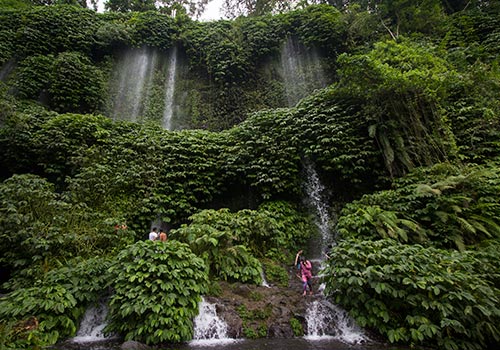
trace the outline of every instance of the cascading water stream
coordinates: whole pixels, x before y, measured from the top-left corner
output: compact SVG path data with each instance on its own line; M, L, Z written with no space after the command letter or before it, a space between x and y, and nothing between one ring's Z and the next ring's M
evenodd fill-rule
M307 181L305 184L305 190L307 195L306 202L314 214L315 218L315 223L320 234L319 240L314 242L315 246L313 248L311 253L316 254L316 255L312 257L319 261L322 261L327 249L333 242L333 235L331 231L330 209L325 198L325 188L321 182L317 173L313 165L309 161L305 165L305 169Z
M322 66L320 58L316 50L307 48L296 39L292 37L288 37L281 49L280 66L280 73L284 86L287 104L289 106L293 106L301 99L308 95L315 89L322 88L327 85L326 76L325 72Z
M108 308L105 302L100 303L92 306L87 309L82 320L78 331L76 337L73 338L72 341L78 343L99 342L108 340L109 338L104 334L103 330L107 324L106 319L108 312Z
M332 337L337 340L351 344L356 343L360 343L368 340L360 328L356 326L353 320L349 318L346 312L339 307L331 303L320 293L320 297L313 301L309 302L306 314L307 329L306 338L312 340L320 339L326 337ZM328 247L334 244L334 240L333 233L330 228L332 224L330 214L330 209L325 198L325 188L321 182L317 172L312 163L306 161L305 168L307 179L305 186L307 196L306 200L308 205L314 213L316 219L315 222L320 234L319 239L313 240L309 253L314 257L313 262L322 265L325 261L324 257L327 252ZM320 286L316 292L322 293L324 286Z
M203 297L202 300L199 304L199 313L194 320L194 335L191 344L202 345L215 345L227 342L232 342L235 340L227 337L228 326L222 319L217 316L216 305L208 302Z
M171 130L172 126L172 120L174 105L174 99L175 85L177 69L177 62L178 56L177 51L177 47L174 47L171 51L169 56L168 65L167 78L166 76L165 88L164 109L162 123L164 129Z
M362 331L353 321L344 310L324 299L314 300L310 305L306 315L307 329L307 334L306 339L311 340L316 340L326 338L332 338L350 344L358 344L367 341L368 339L362 332Z
M154 73L158 63L158 56L156 52L144 48L139 50L135 50L126 53L118 64L115 73L116 86L114 87L111 116L115 119L137 121L138 117L142 113L144 101L146 100Z

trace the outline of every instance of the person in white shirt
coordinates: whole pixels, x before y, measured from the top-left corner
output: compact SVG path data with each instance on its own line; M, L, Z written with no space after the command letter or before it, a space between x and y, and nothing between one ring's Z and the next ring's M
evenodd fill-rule
M158 236L157 229L155 226L149 234L149 240L153 241L157 240Z

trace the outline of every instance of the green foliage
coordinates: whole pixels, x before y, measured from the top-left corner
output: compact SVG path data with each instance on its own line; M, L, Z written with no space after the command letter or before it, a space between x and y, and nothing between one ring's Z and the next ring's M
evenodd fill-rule
M49 86L53 80L53 65L54 57L51 55L33 55L20 62L16 73L15 82L15 86L20 98L24 98L37 100L43 95L47 95Z
M93 66L89 59L84 55L74 52L67 52L59 55L54 62L54 67L53 80L49 88L50 100L50 104L53 109L60 112L71 112L87 113L94 112L100 108L104 102L104 79L100 70Z
M290 203L279 201L277 202L267 202L261 205L257 211L247 209L232 213L227 209L213 210L204 210L192 216L190 224L182 227L178 232L179 236L189 241L193 241L196 236L206 230L226 236L229 244L243 244L257 257L268 257L279 260L286 261L286 257L292 252L296 251L299 247L304 245L314 230L313 226L304 215L297 211Z
M94 112L104 104L104 79L100 70L96 68L86 56L76 52L64 52L55 57L51 55L38 55L30 56L21 62L14 78L14 84L21 98L25 98L37 100L47 103L53 109L60 112L72 111L77 112Z
M355 193L358 188L368 188L383 172L378 158L380 157L366 131L368 127L360 122L356 112L349 106L345 104L332 86L305 99L295 109L264 111L253 115L231 131L231 136L235 141L235 146L227 161L227 172L235 172L239 178L248 178L250 186L257 188L265 199L273 193L278 193L290 196L299 194L302 181L300 171L304 158L311 160L340 186L350 186Z
M51 270L39 279L35 276L23 276L24 280L17 275L15 282L8 283L9 287L13 292L0 299L0 327L5 327L4 344L10 348L18 349L23 348L31 348L44 345L51 345L59 341L75 335L78 322L84 311L86 306L103 296L110 281L107 271L110 264L106 258L97 257L86 260L79 258L69 261L66 266Z
M411 343L417 345L434 344L441 349L481 349L500 341L500 330L498 326L500 319L498 280L499 270L495 262L498 258L498 243L492 243L491 247L483 250L458 252L427 248L417 245L404 245L389 239L374 241L363 241L351 239L343 241L332 249L328 267L324 270L328 293L334 297L335 301L347 309L360 326L374 329L389 339L390 343Z
M15 48L16 55L22 57L38 54L55 54L68 50L89 53L93 43L93 36L96 29L96 15L94 11L74 6L63 5L59 6L37 6L31 7L27 10L13 11L6 11L0 12L0 29L9 29L15 32L14 36L9 38L12 42Z
M264 266L265 275L267 282L277 285L281 287L288 287L289 282L289 278L287 270L283 267L277 264L271 260L265 259L262 263Z
M165 49L172 47L175 39L176 28L174 19L169 16L152 11L132 14L129 23L133 29L131 31L131 35L132 45L137 47L146 46L150 46Z
M294 336L298 337L302 337L304 334L304 330L300 321L293 317L291 318L290 319L290 325L292 329Z
M339 11L332 6L323 5L317 6L309 6L300 11L295 11L287 15L287 20L291 22L292 29L295 33L306 46L311 47L315 46L324 50L331 57L335 57L335 55L343 50L346 28L342 17Z
M498 220L500 207L497 195L500 184L498 178L498 166L483 167L479 166L457 167L442 163L431 168L418 169L395 182L392 190L384 191L365 196L359 200L345 206L338 221L338 232L345 237L383 238L392 237L404 242L420 243L427 242L442 247L464 249L464 245L479 244L482 240L500 237L500 224Z
M392 175L401 175L416 166L433 164L435 162L452 157L456 152L453 135L446 117L440 110L443 102L449 93L449 86L457 81L457 75L432 47L422 45L405 40L399 43L391 41L377 43L372 51L367 54L357 55L341 55L339 59L342 66L340 87L342 92L355 99L363 106L362 111L366 124L368 134L375 139L384 157L386 167Z
M0 319L5 320L17 319L21 321L27 322L33 315L37 315L33 322L38 325L27 331L18 332L15 329L9 340L13 342L11 347L18 347L28 348L39 345L51 345L55 343L59 340L74 335L76 332L75 318L70 314L77 304L74 297L68 290L61 286L50 286L34 287L17 290L6 297L0 299Z
M246 338L253 339L259 338L263 338L267 336L268 330L267 326L265 322L271 316L272 312L272 304L267 304L264 309L253 309L249 310L243 303L237 309L238 314L243 322L243 332Z
M191 339L193 328L192 319L197 315L200 296L207 292L208 282L206 267L202 259L195 256L186 244L170 240L166 242L140 241L128 247L119 253L114 264L110 269L110 273L115 276L113 282L114 293L110 303L110 322L107 330L122 333L127 341L132 339L145 342L149 344L156 344L168 341L177 342Z
M262 268L260 263L252 254L246 246L238 242L238 235L233 233L229 230L223 228L224 224L223 215L232 217L228 210L220 210L217 212L213 210L206 210L192 216L190 225L184 225L179 229L171 231L171 237L188 243L194 253L203 258L208 267L211 275L227 281L238 281L257 284L262 283L261 274ZM222 225L222 229L217 228Z
M16 175L0 184L0 202L2 203L0 211L0 249L2 257L0 261L4 266L9 266L21 270L26 267L39 266L41 270L48 271L56 261L75 256L87 256L127 241L127 235L132 232L125 232L118 238L113 231L112 224L108 222L100 215L93 213L83 206L68 203L59 195L54 192L54 186L44 179L34 175Z

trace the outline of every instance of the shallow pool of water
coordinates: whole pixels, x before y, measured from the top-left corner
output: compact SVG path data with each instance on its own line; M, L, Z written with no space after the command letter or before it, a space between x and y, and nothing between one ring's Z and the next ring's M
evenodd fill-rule
M324 337L317 339L299 338L285 339L273 338L275 339L237 340L224 340L194 341L170 346L154 348L160 350L265 350L269 349L274 350L401 350L410 348L398 346L394 346L371 342L367 342L360 344L350 344L342 342L333 338ZM120 343L109 342L103 343L71 343L67 342L53 347L53 349L62 350L115 350L120 349Z

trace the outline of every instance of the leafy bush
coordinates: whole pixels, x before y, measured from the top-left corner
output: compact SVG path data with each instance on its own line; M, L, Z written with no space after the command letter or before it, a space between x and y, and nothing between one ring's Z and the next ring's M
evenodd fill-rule
M234 235L232 231L225 228L225 219L231 219L233 217L226 208L218 211L210 210L206 210L189 217L193 222L189 225L184 225L179 229L171 231L170 237L188 243L194 253L201 257L209 268L210 275L224 280L233 281L238 281L257 284L262 282L261 274L262 268L260 263L246 246L242 244L238 240L237 231ZM231 228L237 230L237 225Z
M315 227L304 214L295 209L292 204L282 201L264 202L257 211L247 209L232 213L228 209L212 210L204 210L190 217L190 224L173 231L174 237L189 243L194 251L203 254L213 249L224 250L242 244L253 256L261 258L267 257L282 262L287 261L289 255L305 244L307 240L315 231ZM217 269L223 272L228 269L221 264ZM211 256L222 255L217 252L210 252Z
M52 345L56 342L75 335L78 322L86 307L106 294L110 279L107 272L111 262L105 257L96 257L85 260L81 258L72 259L63 267L53 269L41 276L28 275L26 269L14 274L14 277L3 287L7 287L13 292L0 299L0 328L5 327L5 338L2 344L10 348L16 349L25 348L31 349L40 346Z
M122 232L118 238L113 230L112 223L106 221L106 217L101 214L95 214L83 206L73 205L63 200L60 195L54 193L54 186L46 180L34 175L16 175L0 184L0 201L2 205L0 211L0 241L1 263L18 270L28 267L38 266L43 270L48 271L56 261L76 256L87 256L103 250L111 250L113 246L118 246L127 242L132 232Z
M35 55L28 57L19 63L18 69L16 71L15 81L14 84L20 98L24 98L36 100L44 97L47 99L48 89L53 81L53 73L54 55Z
M87 57L79 53L73 52L67 52L59 55L54 62L54 67L53 80L49 88L50 98L50 103L54 110L61 112L71 112L88 113L97 111L104 104L104 79L103 75L99 69L95 67Z
M192 320L198 313L198 304L202 295L207 292L208 278L206 267L203 260L193 254L187 245L176 241L170 240L166 242L140 241L128 247L119 253L114 264L109 271L114 277L113 283L114 293L110 302L110 322L107 330L124 335L126 340L132 339L152 344L184 341L192 338L193 327Z
M365 241L351 239L342 242L333 248L325 271L326 291L334 297L335 301L347 309L360 326L374 329L389 339L390 343L407 343L425 345L434 344L441 349L483 349L500 341L500 331L498 327L500 319L498 280L500 270L495 262L499 259L498 243L493 243L492 249L460 252L427 248L417 245L403 245L393 240Z
M456 152L453 135L449 123L440 110L450 88L458 79L457 74L441 56L437 49L407 40L397 41L378 42L372 50L366 54L350 55L344 54L339 57L341 80L339 84L341 93L352 99L362 106L362 116L369 136L375 139L384 157L386 167L391 175L401 175L416 166L430 165L453 156Z
M289 276L287 270L282 266L277 264L270 260L266 259L261 263L264 265L265 275L267 282L277 285L281 287L288 287L289 281Z
M58 285L45 285L38 287L33 287L16 290L0 300L0 318L3 322L14 320L19 320L18 325L25 324L24 329L20 327L14 327L8 336L7 343L12 348L26 348L30 349L40 345L45 346L55 344L58 340L73 336L76 332L77 327L76 322L76 318L73 312L77 304L75 297L65 287Z
M495 165L459 167L448 164L439 164L429 168L421 168L394 182L393 189L366 195L362 198L345 206L338 221L337 231L344 237L358 237L368 239L391 237L404 242L421 243L426 242L443 247L464 249L464 245L477 244L483 240L500 237L500 224L497 219L500 214L500 204L497 198L499 188L498 175L499 169Z
M58 6L34 6L26 10L15 11L4 13L5 16L10 17L6 24L11 24L11 27L16 33L14 41L16 49L16 54L22 57L38 54L56 54L67 50L78 51L84 53L89 53L93 43L94 35L96 28L96 12L76 6L64 5Z

